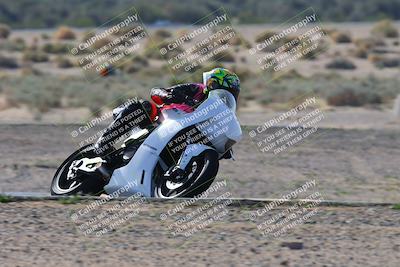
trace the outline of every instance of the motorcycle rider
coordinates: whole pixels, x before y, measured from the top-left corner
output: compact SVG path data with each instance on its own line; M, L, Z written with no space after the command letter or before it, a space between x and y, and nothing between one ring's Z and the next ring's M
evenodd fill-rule
M231 92L235 97L236 100L240 91L240 82L237 75L224 68L216 68L208 72L203 73L203 83L189 83L177 85L167 88L153 88L151 92L151 99L159 106L167 105L167 108L176 108L188 112L193 111L194 106L204 100L208 94L209 91L215 89L225 89Z
M154 103L144 100L119 107L113 110L113 115L114 119L113 123L109 126L95 145L95 151L99 154L105 154L113 149L111 143L136 125L143 128L153 123L161 110L170 109L175 108L187 112L192 112L196 106L202 102L207 96L210 91L216 89L224 89L230 91L237 101L240 91L240 81L238 76L234 73L224 68L216 68L208 72L203 73L203 83L191 83L181 84L166 88L162 88L156 87L151 90L151 98ZM111 134L117 131L119 135L115 136ZM145 114L148 116L143 116Z

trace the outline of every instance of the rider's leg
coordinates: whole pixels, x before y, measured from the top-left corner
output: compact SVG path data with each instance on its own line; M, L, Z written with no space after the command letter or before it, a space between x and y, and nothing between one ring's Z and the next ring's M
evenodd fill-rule
M95 145L95 152L99 155L104 155L108 154L114 150L114 144L120 137L129 132L133 128L138 126L143 128L151 124L152 122L151 118L154 112L151 105L148 101L136 101L120 108L117 107L114 120L106 129Z

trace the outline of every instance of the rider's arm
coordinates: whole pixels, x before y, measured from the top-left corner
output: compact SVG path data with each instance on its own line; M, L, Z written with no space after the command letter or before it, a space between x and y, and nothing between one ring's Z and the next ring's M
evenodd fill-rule
M160 105L164 104L177 103L184 103L188 100L192 100L199 101L203 100L204 96L203 90L204 88L203 84L195 83L188 83L182 84L166 88L153 88L151 92L151 97L153 101Z

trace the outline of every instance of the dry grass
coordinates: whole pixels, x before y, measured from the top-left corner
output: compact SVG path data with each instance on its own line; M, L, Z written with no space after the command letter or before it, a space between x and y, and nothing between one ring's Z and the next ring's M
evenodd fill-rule
M370 37L366 38L363 38L355 39L354 42L355 45L360 48L365 49L367 50L372 49L378 46L385 46L386 44L384 40L374 37Z
M123 63L122 68L126 73L135 73L149 66L149 62L145 57L138 55L127 61Z
M220 52L216 54L215 54L210 58L212 61L219 62L231 62L229 63L235 62L235 58L234 54L226 50L224 50Z
M34 62L38 63L45 62L49 61L49 58L47 54L43 52L34 50L28 50L24 52L22 57L23 61L28 62Z
M377 68L396 68L400 67L400 59L399 57L395 58L381 57L380 59L375 61L374 64Z
M54 37L55 39L60 40L72 40L76 39L76 34L70 28L65 26L62 26L55 32Z
M62 68L69 68L74 67L74 65L70 59L66 57L60 56L59 56L55 58L54 62L56 63L57 67Z
M67 44L59 43L46 43L42 48L43 51L47 53L56 54L64 54L69 52L69 47Z
M335 31L330 34L330 35L333 40L337 43L351 43L352 41L352 39L350 33L344 32Z
M276 34L276 32L272 31L265 31L263 32L258 34L255 38L255 42L259 43L265 41L267 39L268 39Z
M159 29L157 30L153 33L153 37L157 39L161 39L161 40L169 38L173 36L173 35L170 31L163 29Z
M327 98L327 103L332 106L362 106L368 104L381 104L382 100L380 96L373 92L358 92L350 88L342 88L344 89L337 90L331 93Z
M8 38L9 34L10 36L11 31L9 26L5 24L0 24L0 38L4 39Z
M383 60L383 56L374 54L370 54L369 56L368 54L368 60L373 64L375 64Z
M382 20L375 25L371 31L372 34L375 35L383 37L392 38L397 38L399 35L399 33L397 29L390 20Z

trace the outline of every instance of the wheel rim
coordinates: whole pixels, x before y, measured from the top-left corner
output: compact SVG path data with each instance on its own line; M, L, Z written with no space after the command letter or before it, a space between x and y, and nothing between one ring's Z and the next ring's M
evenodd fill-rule
M83 182L83 176L78 174L72 179L68 179L67 176L70 167L74 161L81 159L85 157L89 157L93 156L93 151L89 147L85 147L81 151L71 158L66 162L62 166L56 174L56 176L52 185L52 189L55 193L60 195L63 194L68 194L76 191L80 187L82 186Z
M190 172L184 181L179 183L176 183L172 181L163 179L163 177L159 177L157 180L158 183L155 185L155 189L159 197L164 198L173 198L181 196L189 192L189 190L193 190L192 185L196 183L196 182L203 174L208 167L209 163L209 160L203 157L198 157L194 159L189 163Z

